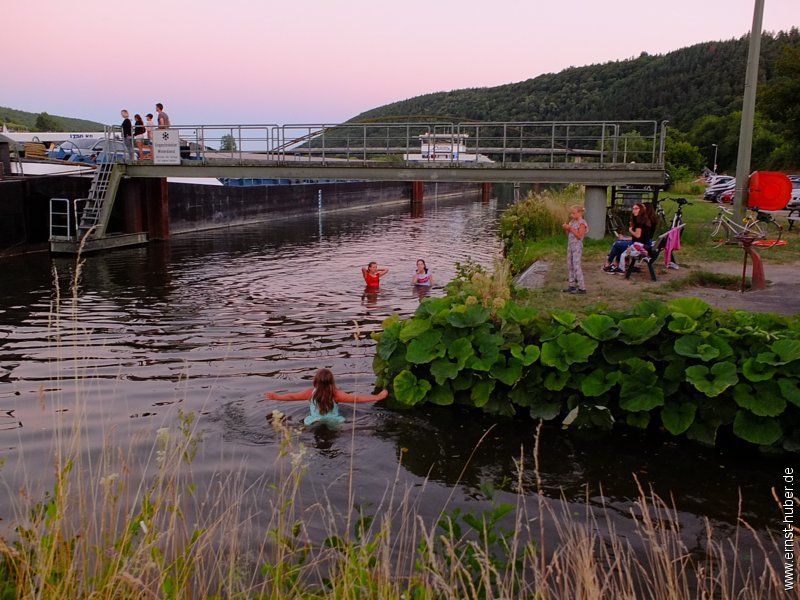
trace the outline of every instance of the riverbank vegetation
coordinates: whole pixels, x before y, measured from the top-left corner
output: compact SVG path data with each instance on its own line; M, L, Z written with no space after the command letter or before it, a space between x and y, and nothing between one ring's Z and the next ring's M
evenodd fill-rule
M664 300L657 296L695 282L733 286L735 280L695 270L670 282L670 286L633 296L629 287L619 296L603 297L577 311L554 299L559 292L550 291L550 302L542 304L543 296L512 289L509 272L519 272L534 260L563 260L564 238L557 234L569 205L577 200L574 188L534 195L510 208L501 219L499 230L508 259L490 275L475 265L466 265L448 286L446 297L426 300L411 319L389 318L374 337L378 342L374 364L379 386L393 389L395 402L409 407L424 401L442 405L459 403L504 416L521 415L560 422L564 428L611 428L619 423L643 429L654 428L714 446L719 435L732 435L756 446L800 451L800 380L793 378L800 361L800 322L797 318L740 311L720 311L699 300L688 298ZM686 242L680 250L682 262L700 255L707 261L713 254L741 260L741 253L731 254L731 248L708 249L709 241L692 238L701 221L712 218L717 207L696 200L686 208ZM583 258L601 263L609 242L602 239L588 244Z
M244 472L219 474L203 487L193 479L192 466L199 441L197 425L191 415L183 415L178 427L158 429L146 456L114 446L112 435L100 455L91 457L82 446L80 416L64 426L54 448L55 466L50 491L41 494L41 471L15 497L14 534L0 541L0 598L343 598L413 598L417 599L691 597L752 599L777 596L783 587L774 557L779 554L776 541L764 538L740 519L734 532L717 533L707 521L697 548L686 544L677 509L644 488L624 515L588 497L584 507L542 495L498 494L488 482L482 488L483 508L466 511L443 504L438 517L428 521L419 516L419 503L426 501L408 489L387 489L383 503L372 508L334 506L324 498L305 499L300 489L311 460L296 431L276 411L271 420L280 448L270 474L252 482ZM535 468L537 451L520 453L518 490L525 470Z

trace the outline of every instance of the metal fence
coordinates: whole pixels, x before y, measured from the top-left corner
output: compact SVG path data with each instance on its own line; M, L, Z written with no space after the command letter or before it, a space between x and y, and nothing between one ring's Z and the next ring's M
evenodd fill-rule
M501 122L455 123L431 122L385 123L221 125L182 125L170 127L180 133L182 159L207 161L220 159L248 162L255 160L294 161L345 161L402 163L413 162L445 163L452 165L485 162L502 163L538 163L542 166L570 163L590 163L594 166L633 163L663 167L664 143L666 122L646 121L616 121L552 122ZM114 126L114 136L119 135L119 128Z

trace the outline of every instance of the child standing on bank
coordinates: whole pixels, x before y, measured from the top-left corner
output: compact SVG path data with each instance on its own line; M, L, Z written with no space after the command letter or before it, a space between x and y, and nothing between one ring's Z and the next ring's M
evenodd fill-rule
M561 291L570 293L581 294L586 294L584 277L582 271L581 263L582 259L583 239L588 231L588 225L583 217L585 209L581 206L577 205L573 205L569 211L570 221L561 225L568 236L567 260L568 272L568 287Z

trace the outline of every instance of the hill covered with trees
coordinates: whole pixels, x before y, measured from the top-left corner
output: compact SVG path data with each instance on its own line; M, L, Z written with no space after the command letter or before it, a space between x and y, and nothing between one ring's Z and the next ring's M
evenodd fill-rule
M487 88L473 88L427 94L381 106L354 117L351 122L439 118L446 121L668 120L677 138L697 146L701 162L707 146L717 142L719 149L718 163L724 170L734 167L749 40L749 35L738 39L701 43L662 55L641 54L638 58L567 69L558 73L546 74L520 82ZM765 33L762 37L759 71L759 94L756 139L754 146L754 165L763 162L760 168L794 166L800 162L800 100L800 67L792 66L800 63L800 31L794 28L787 32ZM774 94L775 82L781 82L782 91ZM770 102L762 99L771 89Z
M5 124L7 128L11 130L34 131L53 131L82 132L103 131L103 124L91 121L61 116L50 115L46 112L38 113L33 113L0 106L0 124Z

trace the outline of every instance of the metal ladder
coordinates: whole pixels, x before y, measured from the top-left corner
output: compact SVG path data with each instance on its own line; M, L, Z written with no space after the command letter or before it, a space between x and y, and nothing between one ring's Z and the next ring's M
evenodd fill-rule
M89 191L88 198L86 198L77 233L79 239L81 238L94 227L98 224L104 205L111 175L114 167L114 160L108 160L98 164Z

